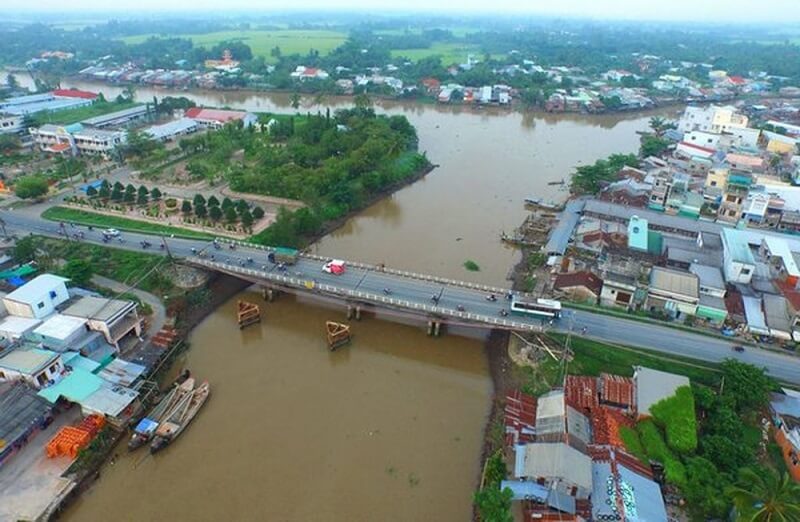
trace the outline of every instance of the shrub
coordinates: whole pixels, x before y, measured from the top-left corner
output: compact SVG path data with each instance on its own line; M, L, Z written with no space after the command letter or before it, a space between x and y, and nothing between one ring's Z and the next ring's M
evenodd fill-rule
M641 422L637 425L637 429L643 448L650 459L660 462L664 465L666 480L682 488L686 484L686 473L683 465L672 452L666 444L658 427L652 420L646 420Z
M640 440L637 432L633 429L626 426L621 426L619 433L622 440L627 451L639 459L643 463L648 464L649 459L645 450Z
M169 198L164 201L164 203L166 208L172 209L177 207L177 200L174 198Z
M14 189L17 196L24 199L38 198L47 194L49 188L46 179L38 175L27 175L16 181Z
M480 271L480 267L475 261L471 260L466 260L463 265L466 270L471 271Z
M691 388L687 386L680 386L674 396L661 400L649 409L655 422L664 429L666 436L666 441L670 448L682 454L691 454L696 450L698 442L697 437L697 425L696 421L694 399Z

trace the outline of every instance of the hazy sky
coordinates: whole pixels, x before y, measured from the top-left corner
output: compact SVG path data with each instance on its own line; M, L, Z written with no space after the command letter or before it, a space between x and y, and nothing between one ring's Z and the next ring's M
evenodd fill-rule
M264 10L294 8L357 9L361 11L378 10L451 10L455 13L476 12L487 12L498 14L525 12L538 14L621 19L675 20L705 22L786 22L800 21L800 0L771 0L765 3L754 0L516 0L460 0L456 2L449 0L201 0L73 0L0 0L3 9L68 11L73 14L77 10L116 10L120 11L163 10L187 11L208 10L253 9Z

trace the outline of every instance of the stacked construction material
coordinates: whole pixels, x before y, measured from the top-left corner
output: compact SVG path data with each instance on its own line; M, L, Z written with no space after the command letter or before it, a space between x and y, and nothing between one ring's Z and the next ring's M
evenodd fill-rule
M90 415L81 421L78 426L64 426L48 443L46 447L46 453L48 457L52 458L60 456L68 456L73 459L77 457L79 451L87 446L105 424L105 420L102 416L96 415Z

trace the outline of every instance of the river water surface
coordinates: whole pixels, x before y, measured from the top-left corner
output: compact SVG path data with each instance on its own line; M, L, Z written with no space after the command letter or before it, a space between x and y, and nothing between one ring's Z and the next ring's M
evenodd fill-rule
M265 321L240 333L234 320L235 299L216 311L194 330L183 365L212 383L212 398L188 431L171 447L154 458L141 453L123 455L104 469L102 479L69 510L64 519L78 521L125 520L215 520L346 521L469 520L471 513L471 497L478 475L482 433L490 402L491 386L480 336L449 335L434 341L419 327L371 317L354 324L354 344L331 355L324 346L324 321L344 319L344 312L282 296L263 308ZM638 146L637 131L646 129L650 114L594 116L529 114L494 109L480 111L459 107L381 102L378 111L406 115L417 128L421 148L438 167L427 177L368 208L313 247L322 254L502 286L518 254L498 241L501 230L511 231L526 215L521 202L526 195L557 200L567 196L562 188L548 183L567 179L573 168L617 152L634 152ZM207 92L180 93L204 105L292 113L287 95ZM92 83L68 82L70 86L103 92L110 100L121 89ZM306 100L300 111L342 106L346 100ZM175 93L140 87L136 97L141 101ZM481 266L480 272L466 272L461 265L470 258ZM246 293L239 297L258 302L258 295Z

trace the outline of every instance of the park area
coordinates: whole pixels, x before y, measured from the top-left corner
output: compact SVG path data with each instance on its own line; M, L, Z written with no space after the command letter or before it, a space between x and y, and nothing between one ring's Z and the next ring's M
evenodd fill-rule
M281 30L259 30L223 31L200 34L146 34L125 37L121 40L130 45L141 43L152 37L166 38L170 37L190 39L195 46L210 48L222 42L238 41L249 46L254 56L263 58L268 62L276 62L277 58L272 55L271 50L279 46L282 55L298 54L305 55L312 49L325 56L332 50L344 43L347 38L347 34L343 32L326 30L305 30L283 29Z

